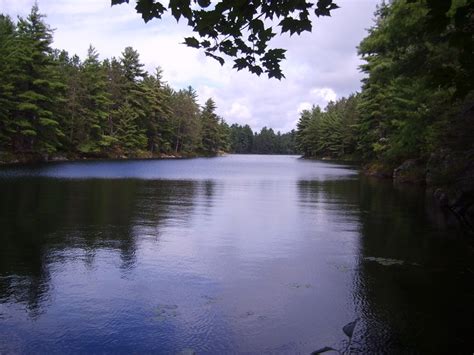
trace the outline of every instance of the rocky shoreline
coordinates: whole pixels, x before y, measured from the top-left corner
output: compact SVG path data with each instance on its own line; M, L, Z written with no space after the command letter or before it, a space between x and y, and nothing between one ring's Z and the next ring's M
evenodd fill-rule
M365 175L378 177L392 179L395 184L413 184L426 186L442 209L446 209L452 213L463 227L470 232L474 232L474 151L462 152L457 152L449 150L443 150L436 153L431 154L428 160L418 159L409 159L405 161L400 165L395 167L377 162L365 165L362 170Z

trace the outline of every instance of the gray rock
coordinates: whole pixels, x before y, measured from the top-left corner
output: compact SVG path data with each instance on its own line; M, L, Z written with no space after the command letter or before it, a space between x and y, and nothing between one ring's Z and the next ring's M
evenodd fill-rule
M421 161L417 159L409 159L404 162L398 167L393 171L393 178L394 182L403 183L425 183L425 175L426 173L425 164Z

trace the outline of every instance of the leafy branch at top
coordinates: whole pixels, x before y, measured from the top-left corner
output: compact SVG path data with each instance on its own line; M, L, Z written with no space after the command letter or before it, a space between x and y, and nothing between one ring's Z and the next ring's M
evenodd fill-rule
M280 48L269 48L270 40L277 35L275 28L279 28L280 33L299 34L312 31L311 11L317 16L331 16L331 11L339 7L331 0L308 1L304 0L222 0L214 4L209 0L170 0L166 8L160 1L150 0L137 0L135 9L143 18L146 23L155 18L160 19L169 10L176 20L184 19L197 35L196 37L188 37L183 40L186 45L195 48L202 49L206 55L218 61L223 66L225 56L234 58L234 68L238 70L247 69L252 73L259 75L266 73L268 77L280 79L284 77L280 64L285 57L285 50ZM130 0L111 0L112 5L126 3Z

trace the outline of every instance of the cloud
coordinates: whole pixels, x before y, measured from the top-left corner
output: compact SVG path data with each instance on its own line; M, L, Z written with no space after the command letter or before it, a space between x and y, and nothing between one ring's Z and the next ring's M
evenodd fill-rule
M337 99L337 95L335 91L333 89L329 88L313 88L310 92L311 95L317 103L323 102L325 104L321 104L321 106L327 105L326 104L330 101L334 101Z
M251 118L251 114L249 109L247 106L237 102L233 102L235 103L232 103L231 108L228 114L234 117L241 119L246 120Z
M252 75L245 71L235 72L231 58L223 66L194 49L182 45L183 38L192 32L184 23L178 23L170 16L144 24L139 15L135 13L133 4L110 7L110 0L39 0L40 11L48 16L46 20L55 30L54 46L85 57L89 43L95 46L102 58L119 57L125 46L133 46L140 54L141 61L151 73L158 65L163 69L164 79L177 90L192 85L197 90L201 105L208 97L213 97L217 105L217 112L229 123L249 124L256 131L265 126L284 132L294 128L301 109L316 105L325 106L328 101L345 96L359 89L362 74L357 70L362 61L358 58L356 47L366 34L366 29L372 25L373 12L379 0L337 0L338 5L342 8L335 10L331 18L313 18L313 32L297 36L277 36L272 46L286 48L287 60L282 64L286 79L280 81ZM0 0L0 10L14 17L18 14L25 17L35 0Z
M302 111L309 110L312 108L313 104L309 102L303 102L299 104L297 109L296 111L298 114L302 112Z

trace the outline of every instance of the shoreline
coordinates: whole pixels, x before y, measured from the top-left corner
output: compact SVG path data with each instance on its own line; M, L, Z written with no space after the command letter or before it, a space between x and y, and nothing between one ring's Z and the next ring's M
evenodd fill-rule
M459 154L449 151L445 151L437 154L433 154L427 159L408 159L399 164L392 164L379 161L362 162L352 159L335 160L327 157L302 157L303 159L354 164L358 164L361 175L383 180L389 180L395 185L411 185L426 189L442 210L448 211L458 220L459 224L467 233L474 235L474 162L471 158L474 152Z
M219 152L216 154L209 154L189 153L185 154L179 153L166 153L154 154L147 152L127 155L123 154L97 155L65 154L43 154L33 153L13 154L0 152L0 166L23 165L48 163L65 162L98 161L115 161L138 160L172 160L198 158L223 156L229 153L224 152Z

